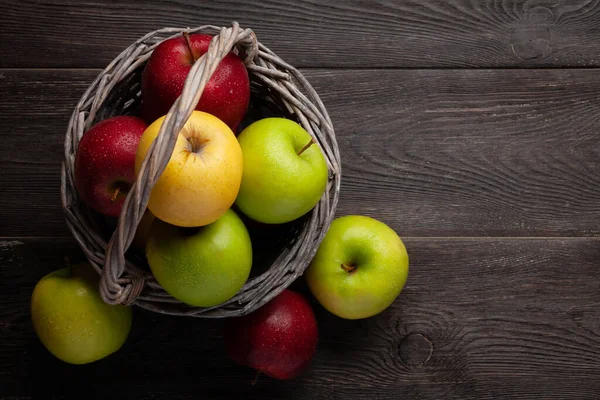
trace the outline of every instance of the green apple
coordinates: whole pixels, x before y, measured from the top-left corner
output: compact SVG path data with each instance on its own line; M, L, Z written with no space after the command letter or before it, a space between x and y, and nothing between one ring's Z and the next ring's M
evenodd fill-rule
M252 248L249 234L243 222L232 210L228 210L221 217L211 224L196 228L184 228L171 225L157 219L152 225L148 242L146 246L146 256L151 269L158 283L172 296L182 302L192 306L207 307L218 305L233 297L242 287L248 278L252 263Z
M314 144L310 135L296 122L282 118L265 118L252 124L242 131L238 137L243 152L243 169L241 187L235 203L243 213L256 221L269 224L285 223L296 219L310 211L318 202L325 191L328 179L328 168L324 157L318 145Z
M311 291L320 303L330 312L340 317L348 319L360 319L376 315L388 307L399 295L407 280L409 265L409 258L405 247L397 233L385 224L370 217L352 215L339 218L333 221L305 275Z
M40 280L35 287L31 299L31 315L34 328L43 345L56 357L70 364L86 364L103 358L115 352L123 345L130 331L132 319L131 307L105 304L101 298L98 290L99 276L90 264L79 264L52 272Z

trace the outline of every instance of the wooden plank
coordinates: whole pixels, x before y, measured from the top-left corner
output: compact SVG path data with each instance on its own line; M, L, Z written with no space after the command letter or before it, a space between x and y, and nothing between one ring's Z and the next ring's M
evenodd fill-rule
M77 72L19 71L0 70L0 120L2 143L0 147L0 220L5 224L0 230L0 237L14 234L24 236L46 235L51 236L68 234L60 204L60 167L62 160L64 137L71 114L76 103L98 72Z
M41 2L22 2L11 0L0 0L0 50L5 56L0 59L0 67L104 67L127 46L148 32L167 26L229 25L233 19L256 31L260 40L289 62L300 67L401 67L405 68L456 67L587 67L599 65L600 42L596 38L600 24L600 3L588 0L559 1L531 0L476 1L466 0L388 0L384 1L350 0L335 2L324 0L231 0L227 1L169 0L136 1L124 0L85 2L70 0L52 0Z
M381 219L406 236L591 236L600 234L600 192L598 142L600 70L434 70L336 71L308 70L306 74L324 100L335 124L343 161L343 184L338 214L362 213ZM62 157L62 144L71 109L98 71L80 70L2 70L0 77L0 122L1 126L0 171L0 236L67 236L59 201L59 168Z
M39 277L63 265L64 255L76 261L81 256L73 241L66 239L7 239L0 242L0 293L0 396L58 397L63 396L88 397L91 389L98 398L189 398L203 391L211 398L235 399L284 398L307 399L395 399L399 398L432 399L595 399L600 388L600 285L597 278L600 255L600 238L554 239L431 239L404 238L412 261L408 284L398 299L386 312L370 319L355 321L342 320L329 314L314 302L320 329L320 343L316 358L305 375L293 381L280 382L264 377L253 388L254 371L232 364L224 355L220 320L198 320L163 316L135 309L133 330L124 348L107 359L91 365L76 367L59 362L43 349L33 333L28 307L30 293ZM298 281L295 288L306 293L303 281Z
M566 70L486 70L428 71L406 71L316 72L309 74L333 118L343 159L343 186L339 210L344 214L356 212L366 213L389 222L399 231L408 236L585 236L598 234L600 182L597 178L600 166L596 151L600 71Z

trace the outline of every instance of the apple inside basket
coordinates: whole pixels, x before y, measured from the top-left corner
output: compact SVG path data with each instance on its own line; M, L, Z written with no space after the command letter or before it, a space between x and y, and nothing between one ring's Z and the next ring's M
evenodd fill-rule
M62 203L69 228L90 262L101 276L100 291L104 300L112 304L135 304L150 310L167 314L214 318L245 315L260 307L281 292L303 273L314 255L334 216L339 194L341 174L339 153L332 124L325 108L315 91L300 73L259 42L251 29L241 29L235 21L229 29L207 26L190 29L165 28L148 34L123 51L92 83L75 108L66 135L61 187ZM177 286L163 288L151 271L144 253L135 242L148 224L147 202L155 200L151 193L170 166L170 159L178 145L178 136L198 114L194 110L205 88L222 60L232 55L243 60L250 79L251 94L247 113L233 102L217 104L216 114L223 110L217 124L233 126L238 136L241 148L256 149L258 145L247 127L261 121L261 130L270 128L267 117L284 118L300 125L310 141L296 150L301 154L311 146L323 157L326 167L326 189L314 207L299 218L280 220L259 189L256 194L236 193L238 202L224 215L237 214L231 221L249 234L252 250L252 264L250 276L236 294L215 305L204 307L194 306L172 296L177 290ZM151 124L142 137L137 154L145 141L145 153L136 162L136 177L123 202L118 218L103 216L86 205L77 189L75 173L76 155L82 135L98 123L112 117L124 115L140 116L152 120L161 115L166 116ZM143 80L143 73L153 52L162 41L177 37L184 37L190 51L190 68L180 97L175 96L166 108L160 104L143 105L153 87ZM195 235L206 228L178 227L159 221L152 224L154 247L166 248L175 236ZM214 35L206 53L195 55L191 35L197 33ZM291 185L312 185L312 179L289 181L275 171L270 178ZM244 172L268 167L247 164L255 150L244 150ZM168 60L151 66L158 75L167 68ZM151 98L174 96L167 89L159 89ZM200 148L205 144L188 138L189 146ZM235 263L235 250L224 256ZM164 224L161 235L155 233L157 224ZM154 135L149 140L145 135L154 128ZM187 207L186 200L180 197L181 207ZM235 246L243 252L243 240ZM277 157L287 157L282 151L278 150ZM257 215L269 215L261 222ZM283 129L272 121L275 130ZM277 120L285 125L291 122Z

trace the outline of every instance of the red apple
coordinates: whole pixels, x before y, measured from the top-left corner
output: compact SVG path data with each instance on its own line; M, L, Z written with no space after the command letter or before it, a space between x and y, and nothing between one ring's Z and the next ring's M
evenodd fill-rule
M95 210L106 215L116 217L120 214L123 202L135 179L135 157L139 141L147 126L144 121L138 118L129 116L120 116L105 120L95 125L84 134L78 146L75 162L75 182L77 190L82 200Z
M225 323L224 336L226 348L230 357L239 364L249 366L273 378L280 379L290 379L301 373L308 365L315 353L318 339L318 331L315 316L309 303L299 294L290 290L286 290L256 311L246 316L228 319Z
M195 61L207 52L212 37L204 34L193 34L173 38L165 41L158 45L151 56L143 72L142 79L142 116L149 123L166 114L181 93L187 76ZM225 122L234 132L246 113L250 97L250 84L248 74L244 64L238 56L230 52L221 62L204 89L196 109L213 115Z

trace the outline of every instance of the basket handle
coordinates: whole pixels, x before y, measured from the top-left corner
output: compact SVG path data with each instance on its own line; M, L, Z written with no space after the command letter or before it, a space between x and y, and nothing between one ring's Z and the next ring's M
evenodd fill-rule
M244 61L247 65L252 63L258 52L258 43L254 32L249 29L241 29L236 21L230 28L222 28L219 34L214 36L206 53L194 63L186 79L181 95L169 110L156 138L150 147L134 183L124 202L117 226L108 244L100 282L100 293L105 303L130 305L135 302L145 286L145 277L141 271L128 268L129 278L121 278L127 266L124 254L131 244L149 199L151 191L169 162L179 133L193 112L207 83L224 57L236 46L243 51Z

